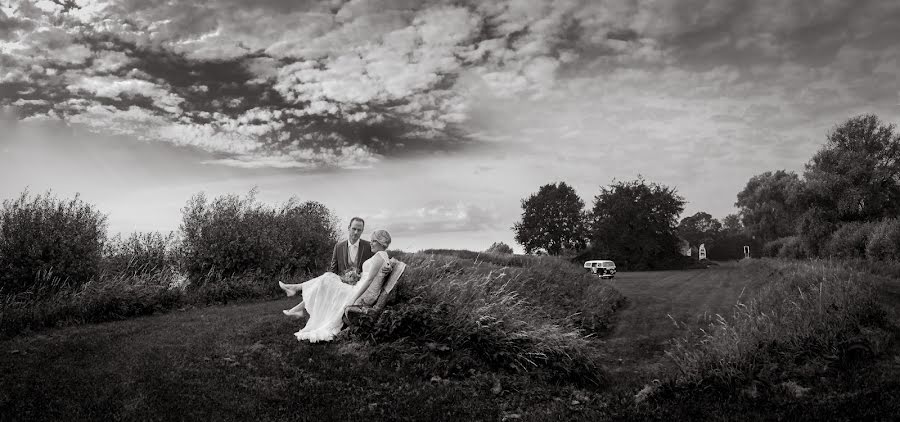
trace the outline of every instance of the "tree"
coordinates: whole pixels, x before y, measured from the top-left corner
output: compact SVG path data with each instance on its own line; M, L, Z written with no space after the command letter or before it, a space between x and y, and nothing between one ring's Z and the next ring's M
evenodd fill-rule
M858 221L869 221L900 216L900 134L895 133L895 126L882 123L875 114L854 117L839 125L828 134L826 144L812 158L806 166L805 178L810 205L833 211L831 218L841 222Z
M601 193L595 197L591 217L591 232L592 246L590 253L598 257L615 260L619 267L634 270L663 268L673 265L680 257L676 232L677 218L683 210L685 201L674 189L654 183L649 183L640 177L634 181L614 183L608 187L601 187Z
M513 254L513 249L508 245L503 242L495 242L485 251L489 253L504 254Z
M521 201L523 212L521 221L516 223L513 228L515 232L515 240L524 247L526 253L531 253L542 248L552 255L558 255L565 250L578 250L585 247L584 209L584 203L572 188L564 182L542 185L538 192Z
M736 235L744 233L744 227L738 214L728 214L722 221L722 228L723 234L728 235Z
M691 216L684 218L678 226L678 235L689 242L692 246L698 246L702 244L710 245L719 235L722 228L722 224L706 212L698 212Z
M797 220L804 208L802 199L803 189L803 183L796 173L779 170L775 172L766 172L751 178L745 187L737 196L736 206L741 210L742 223L750 235L764 242L795 234Z

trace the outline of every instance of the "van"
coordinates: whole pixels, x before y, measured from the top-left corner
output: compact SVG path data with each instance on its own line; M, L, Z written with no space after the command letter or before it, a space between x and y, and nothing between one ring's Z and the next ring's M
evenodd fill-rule
M614 278L616 271L616 266L614 262L610 260L590 260L584 262L584 268L593 274L597 275L601 278Z

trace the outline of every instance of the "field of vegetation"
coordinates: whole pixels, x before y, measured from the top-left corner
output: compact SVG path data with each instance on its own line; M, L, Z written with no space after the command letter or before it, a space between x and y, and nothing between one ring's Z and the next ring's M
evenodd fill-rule
M605 418L635 420L710 419L714 420L813 419L845 420L883 417L896 410L900 395L897 314L900 286L896 279L845 268L838 262L800 262L758 260L715 266L705 270L623 273L609 284L586 275L578 267L552 257L513 257L461 252L394 254L410 264L397 299L375 322L347 330L340 340L330 344L298 343L291 334L303 323L279 313L297 302L292 298L223 306L181 308L170 313L101 324L79 325L14 336L0 343L0 370L6 375L0 383L0 416L22 419L72 418L269 420L377 418L403 420L600 420Z

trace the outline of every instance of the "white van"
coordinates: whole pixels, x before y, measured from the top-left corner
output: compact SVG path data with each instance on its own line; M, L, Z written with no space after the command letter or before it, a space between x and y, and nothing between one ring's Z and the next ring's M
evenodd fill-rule
M614 262L609 260L591 260L584 262L584 268L589 270L593 274L597 275L601 278L614 278L616 271L616 266Z

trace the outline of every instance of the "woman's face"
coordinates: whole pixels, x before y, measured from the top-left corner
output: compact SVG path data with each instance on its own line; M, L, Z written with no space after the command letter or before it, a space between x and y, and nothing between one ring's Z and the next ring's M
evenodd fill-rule
M370 241L370 245L371 249L375 252L380 251L385 249L382 245L373 238Z

